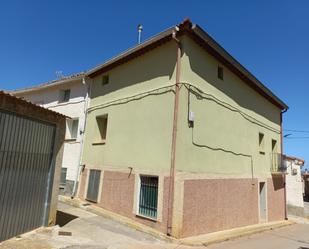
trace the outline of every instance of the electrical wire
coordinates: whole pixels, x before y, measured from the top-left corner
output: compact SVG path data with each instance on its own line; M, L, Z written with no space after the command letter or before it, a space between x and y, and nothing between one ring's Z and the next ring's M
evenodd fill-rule
M220 147L215 147L204 144L200 144L196 142L195 143L194 134L194 125L193 125L190 127L192 131L191 134L191 140L193 145L197 147L204 148L206 148L213 151L219 151L230 154L236 156L240 156L245 157L250 159L251 174L252 180L254 177L253 158L253 155L249 154L241 153L242 152L237 152ZM191 103L191 100L190 95L191 91L190 90L191 86L189 86L188 91L188 116L191 109L190 107Z
M231 105L230 104L220 100L216 97L210 94L204 92L198 88L188 83L183 83L181 84L185 84L187 88L188 89L199 99L206 99L212 101L213 101L219 105L230 110L231 111L239 113L243 118L252 123L269 130L278 134L281 134L281 132L270 126L258 120L250 115L245 113L239 109ZM195 91L191 88L193 88L197 91ZM189 88L187 86L188 84Z
M303 133L308 133L309 135L309 131L303 130L298 130L288 129L284 129L284 131L292 132Z

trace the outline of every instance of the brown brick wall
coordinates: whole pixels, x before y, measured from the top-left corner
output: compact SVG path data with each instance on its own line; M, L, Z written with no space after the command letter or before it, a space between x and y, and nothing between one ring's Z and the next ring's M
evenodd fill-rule
M258 210L258 183L257 179L202 179L198 180L186 180L184 184L184 195L183 218L183 222L182 237L184 237L213 232L254 224L258 223L258 219L259 215Z
M267 192L268 212L268 221L274 221L283 220L285 217L285 212L284 191L284 177L282 176L274 176L274 177L267 180Z
M164 184L162 218L162 222L157 221L153 221L148 219L137 216L134 213L134 202L135 180L135 175L121 172L113 171L104 171L103 181L101 195L101 201L95 205L116 213L132 219L145 225L149 226L162 232L162 233L166 233L166 225L167 215L168 199L169 177L164 177ZM86 168L81 178L81 184L79 192L79 197L84 200L84 193L86 181Z

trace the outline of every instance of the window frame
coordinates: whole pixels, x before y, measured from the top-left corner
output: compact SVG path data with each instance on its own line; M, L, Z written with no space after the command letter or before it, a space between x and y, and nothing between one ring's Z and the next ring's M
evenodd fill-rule
M95 135L94 142L91 144L95 145L99 145L106 144L107 137L108 121L108 114L102 114L104 115L99 115L95 117L96 122L96 126L97 132L95 132ZM105 120L105 128L104 126L105 131L103 131L104 137L102 135L102 130L100 129L99 120Z
M79 133L79 118L74 118L70 119L67 119L66 122L66 129L65 140L68 141L76 141L78 137ZM76 120L77 121L77 125L76 136L74 137L72 136L73 128L73 124Z
M217 78L223 81L224 79L224 68L222 66L218 65L217 70Z
M101 81L101 85L104 86L108 85L110 81L109 75L107 74L106 74L102 76Z
M260 154L265 155L265 134L263 132L259 132L258 137L259 152Z
M137 194L136 199L137 197L136 208L136 216L137 216L151 220L156 221L158 221L159 217L159 205L160 187L160 177L157 175L153 175L139 174L138 177L138 185ZM142 183L142 177L158 178L157 179L157 188L156 199L157 197L156 204L156 208L155 212L156 212L155 216L149 216L146 214L140 212L141 191Z
M58 103L66 103L70 101L71 97L71 89L62 89L61 91L60 89L59 99ZM69 91L68 99L66 101L66 92L67 92Z

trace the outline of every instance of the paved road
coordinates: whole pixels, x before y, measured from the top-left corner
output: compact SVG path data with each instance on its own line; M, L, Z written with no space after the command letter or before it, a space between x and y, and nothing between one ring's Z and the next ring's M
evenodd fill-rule
M167 243L152 236L135 230L112 220L90 213L84 210L66 205L60 203L59 208L62 212L69 213L77 217L62 227L46 228L29 234L23 235L21 239L13 239L0 245L0 249L95 249L205 249L205 247L192 247L176 244ZM212 249L272 249L276 248L281 249L309 249L309 223L307 220L306 224L297 224L274 230L213 245L206 247ZM72 236L59 236L58 231L72 232Z
M214 245L207 247L210 249L272 249L309 249L309 224L296 224L290 226L253 235L248 237L240 238L233 240Z

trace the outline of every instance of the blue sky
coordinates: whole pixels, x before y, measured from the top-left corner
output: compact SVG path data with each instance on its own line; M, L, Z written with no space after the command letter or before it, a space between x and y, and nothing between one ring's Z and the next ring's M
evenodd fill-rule
M309 87L307 74L309 67L309 15L309 1L266 0L252 1L242 0L202 1L182 1L146 1L52 0L12 0L0 2L0 88L8 90L29 86L54 79L56 71L61 71L66 75L86 70L100 63L137 43L136 25L141 22L144 27L143 38L146 38L182 21L186 17L190 17L193 22L198 24L214 37L217 41L270 89L290 106L289 111L284 114L284 129L309 130L309 117L308 113L309 101ZM285 153L304 158L309 163L309 139L284 139ZM304 133L292 133L298 137L309 136Z

